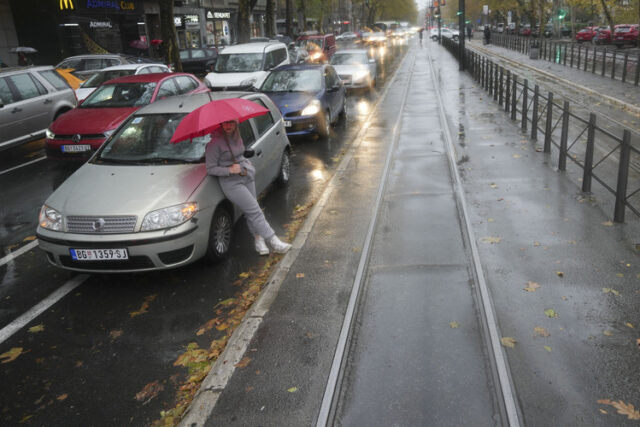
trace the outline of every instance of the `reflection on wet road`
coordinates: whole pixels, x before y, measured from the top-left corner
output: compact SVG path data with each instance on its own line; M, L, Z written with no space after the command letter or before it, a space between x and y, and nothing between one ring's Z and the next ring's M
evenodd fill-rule
M218 325L196 334L206 324L219 316L220 308L215 304L233 297L240 289L238 278L241 273L258 269L270 260L255 253L252 240L244 221L240 221L235 228L234 246L229 259L215 266L198 262L186 268L159 273L110 275L92 275L81 285L0 345L0 354L11 351L19 355L10 363L3 364L1 372L3 410L0 418L4 424L15 424L26 419L35 424L66 425L122 424L147 425L159 417L160 412L174 405L178 385L187 378L187 369L173 364L191 342L199 348L208 348L211 342L225 337L225 328ZM346 123L337 124L329 139L313 138L291 140L293 147L291 185L286 188L271 189L261 200L267 218L279 235L286 235L285 225L296 207L305 205L322 192L344 153L353 140L406 51L407 45L391 45L375 52L379 70L377 86L371 93L355 92L348 96ZM4 151L0 157L0 258L33 240L41 203L79 167L43 160L19 167L43 156L43 140ZM37 248L0 267L0 329L78 275L49 266L42 252Z

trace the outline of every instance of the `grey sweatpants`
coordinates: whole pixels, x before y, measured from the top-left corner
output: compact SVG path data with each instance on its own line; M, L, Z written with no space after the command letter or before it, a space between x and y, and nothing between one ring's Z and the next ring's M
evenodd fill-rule
M227 198L239 208L244 214L247 220L248 228L253 235L258 234L267 240L276 234L267 221L257 201L254 181L250 176L230 175L231 176L220 177L219 182L222 189Z

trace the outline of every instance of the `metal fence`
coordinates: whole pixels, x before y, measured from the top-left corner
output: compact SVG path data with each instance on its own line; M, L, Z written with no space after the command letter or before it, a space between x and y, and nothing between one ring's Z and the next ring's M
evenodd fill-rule
M489 58L469 49L465 49L465 68L473 77L504 110L509 113L512 120L520 123L522 131L528 133L533 140L543 139L542 152L551 154L553 146L557 150L559 171L566 171L568 159L582 169L582 192L591 193L592 181L596 181L615 197L614 222L624 222L626 207L640 217L640 151L637 147L640 142L640 135L628 129L620 127L617 123L612 127L608 120L590 112L587 117L582 117L572 111L569 101L556 102L553 92L543 94L538 85L530 87L529 82L496 63ZM443 38L442 45L458 57L458 44L452 40Z
M629 83L638 86L640 78L640 53L631 53L619 50L614 47L599 47L572 43L565 41L557 41L510 35L492 34L491 40L493 44L528 55L534 46L539 49L539 58L545 60L596 74Z

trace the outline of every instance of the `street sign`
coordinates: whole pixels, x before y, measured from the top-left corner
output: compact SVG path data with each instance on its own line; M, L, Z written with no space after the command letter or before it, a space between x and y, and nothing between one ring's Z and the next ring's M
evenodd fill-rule
M489 12L488 5L483 5L483 13L484 15L488 15Z

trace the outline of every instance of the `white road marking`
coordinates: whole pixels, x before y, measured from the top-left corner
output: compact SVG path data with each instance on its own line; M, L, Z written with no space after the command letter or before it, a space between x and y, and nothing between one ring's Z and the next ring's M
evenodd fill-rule
M41 161L47 158L48 157L44 156L33 160L19 165L2 171L0 171L0 175L11 172L12 171L31 164Z
M38 246L38 242L39 241L35 240L15 251L10 253L1 259L0 260L0 266L2 266L6 264L21 255L29 251L35 247Z
M29 310L9 324L0 330L0 344L1 344L14 334L57 302L85 281L90 276L86 274L81 274L73 278L46 298L34 306Z

